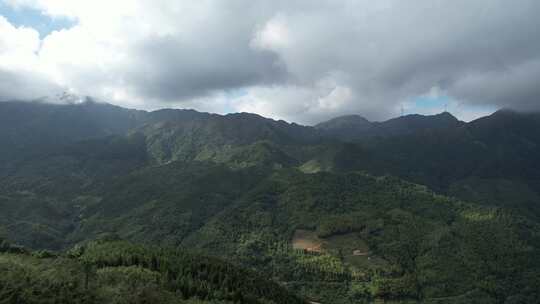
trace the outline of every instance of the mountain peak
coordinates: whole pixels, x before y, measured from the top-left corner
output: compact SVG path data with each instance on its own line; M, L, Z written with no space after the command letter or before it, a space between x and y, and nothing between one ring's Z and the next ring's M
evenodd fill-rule
M458 127L464 123L460 121L454 116L448 112L443 112L435 115L427 115L413 114L399 117L379 123L380 130L384 130L385 135L398 135L412 133L425 130L445 129Z
M326 130L335 129L347 128L358 127L365 127L370 126L371 122L365 118L359 115L354 114L352 115L348 115L340 116L318 124L313 127L320 129Z
M438 114L433 115L435 116L442 117L446 117L451 118L457 120L459 120L456 117L449 112L448 111L444 111Z
M428 115L416 114L410 114L402 116L401 116L387 120L386 122L397 120L423 120L427 121L428 120L433 121L440 120L445 119L443 120L460 121L456 117L449 112L445 111L437 114Z

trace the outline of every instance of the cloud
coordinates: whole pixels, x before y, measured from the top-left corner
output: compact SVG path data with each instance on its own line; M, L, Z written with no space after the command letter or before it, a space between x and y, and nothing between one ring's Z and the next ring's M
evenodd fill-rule
M51 94L60 88L49 79L49 75L45 71L37 55L40 48L40 41L38 32L30 28L12 26L4 17L0 16L0 100L23 99L30 99Z
M540 76L540 59L538 59L511 66L501 71L489 71L467 75L457 80L452 88L454 95L465 100L471 104L486 103L503 107L510 106L519 110L540 110L540 88L539 84Z
M288 121L300 122L308 124L314 124L330 117L338 115L345 109L351 109L355 107L352 89L346 86L341 85L335 81L336 75L329 75L310 87L291 85L279 85L267 87L254 87L247 90L246 93L235 98L230 98L230 103L234 109L244 112L263 113L268 116L287 120Z
M264 25L261 29L257 30L250 44L253 48L258 49L265 49L274 51L278 51L289 46L291 42L288 26L280 15L276 15Z
M116 1L56 0L5 0L7 4L23 9L30 6L50 16L74 19L75 26L52 33L40 40L31 29L13 27L4 19L0 20L0 54L0 73L0 77L33 90L21 90L21 97L8 85L0 86L0 96L26 98L60 88L110 101L121 105L149 109L168 106L188 107L215 112L248 111L276 118L312 123L340 114L359 113L373 119L384 119L399 113L400 105L427 94L434 88L461 107L460 113L478 113L477 109L507 107L528 110L539 110L540 42L536 32L540 25L536 12L540 11L540 2L533 0L519 0L511 3L501 0L456 1L420 0L413 3L394 0L369 1L365 0L329 1L290 0L172 1L120 0ZM230 92L244 92L238 96Z

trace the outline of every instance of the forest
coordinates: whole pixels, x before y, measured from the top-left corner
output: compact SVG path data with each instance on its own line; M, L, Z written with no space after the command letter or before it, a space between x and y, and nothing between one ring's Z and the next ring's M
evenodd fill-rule
M0 303L306 303L310 301L326 304L379 303L537 303L540 298L540 193L538 116L502 111L466 124L447 114L431 116L405 116L392 121L368 125L335 120L311 128L244 113L224 116L183 110L135 111L93 102L74 105L52 105L25 103L0 103L0 144L0 224Z

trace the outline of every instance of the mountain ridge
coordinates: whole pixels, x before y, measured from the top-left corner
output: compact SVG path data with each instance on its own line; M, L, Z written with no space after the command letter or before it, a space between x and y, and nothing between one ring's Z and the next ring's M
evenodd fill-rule
M469 123L460 122L448 113L432 116L413 115L382 122L369 122L358 116L345 117L346 123L329 124L334 132L345 126L351 133L335 133L246 113L222 115L186 110L137 111L94 102L71 105L0 104L0 178L0 236L34 249L61 250L112 234L131 242L195 249L205 255L213 255L259 273L303 298L323 303L345 304L380 301L439 303L441 298L471 302L497 303L511 302L534 303L540 297L534 288L540 280L540 154L539 120L537 115L500 112ZM114 258L116 265L132 266L133 258ZM109 270L140 274L140 270L119 268ZM358 125L368 127L362 137L355 132ZM218 276L202 270L201 276Z

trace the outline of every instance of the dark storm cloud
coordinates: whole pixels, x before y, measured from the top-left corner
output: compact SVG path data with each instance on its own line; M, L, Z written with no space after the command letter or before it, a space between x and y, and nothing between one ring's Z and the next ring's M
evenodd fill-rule
M206 38L204 42L194 41L187 44L176 37L153 37L142 42L133 48L133 62L131 62L133 69L127 71L126 78L136 89L139 96L157 98L164 101L174 101L206 95L211 92L249 86L274 84L282 82L287 76L285 66L280 63L277 55L269 51L255 51L249 48L248 34L241 43L236 37L221 38L214 36Z
M51 95L62 89L56 85L44 76L39 76L32 72L25 72L20 70L12 71L0 68L0 101L28 100Z
M79 20L78 25L44 39L36 61L42 71L52 71L63 87L124 105L151 108L162 106L188 106L216 112L235 111L250 111L269 116L310 123L341 114L360 113L373 119L382 119L396 114L401 103L409 102L433 89L463 105L483 105L540 111L539 93L540 73L540 35L536 32L540 27L540 1L526 0L507 1L499 0L428 0L406 1L391 0L369 1L362 0L218 1L126 1L110 6L100 0L91 6L84 0L72 0L64 13L62 5L40 0L33 1L13 0L28 5L35 2L40 9ZM216 93L243 91L241 96L221 98L211 105ZM0 57L0 66L6 64L14 71L8 57ZM14 39L4 41L0 36L0 46L5 41L10 49ZM32 79L31 75L26 74L13 79ZM9 90L10 86L4 85L0 90Z
M540 40L536 32L540 25L540 20L534 16L540 9L540 1L517 1L512 3L496 1L453 1L451 6L444 2L432 1L431 5L408 11L402 6L403 15L396 15L392 23L395 30L392 34L405 39L399 39L390 47L400 54L384 51L382 60L387 62L379 72L380 82L389 90L404 90L404 95L417 93L431 85L437 85L451 96L472 103L485 103L511 107L532 106L533 100L538 99L538 84L540 73L538 62L540 58ZM387 37L381 40L391 40Z

